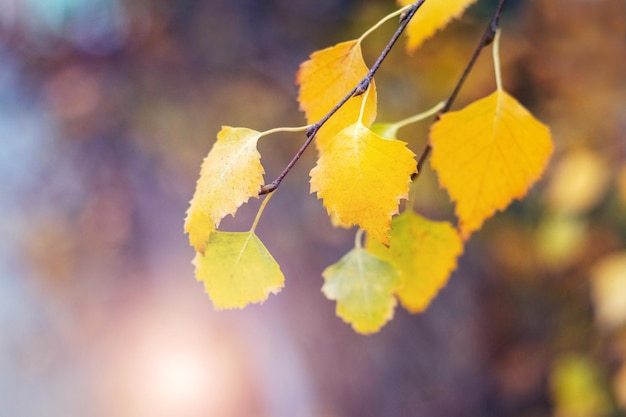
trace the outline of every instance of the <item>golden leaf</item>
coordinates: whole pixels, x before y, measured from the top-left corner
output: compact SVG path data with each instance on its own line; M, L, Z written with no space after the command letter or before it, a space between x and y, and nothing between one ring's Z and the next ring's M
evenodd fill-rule
M411 175L417 169L414 155L402 141L385 139L375 134L362 124L357 122L347 127L334 137L320 152L320 157L316 165L311 171L311 192L317 192L335 225L348 228L356 224L367 233L385 244L389 243L388 232L391 223L391 217L398 212L399 199L407 197Z
M364 78L369 71L363 60L360 42L354 40L341 43L326 49L313 53L308 61L302 63L295 79L300 86L298 101L301 109L305 112L308 124L316 123L321 119L349 92ZM354 123L359 117L364 95L349 99L324 125L318 132L315 140L319 150L338 133L346 127ZM362 122L368 126L376 119L376 104L377 100L375 84L372 80L366 100Z
M411 52L418 48L424 41L434 35L436 31L446 26L451 19L458 18L467 8L477 0L426 0L413 17L406 30L408 38L407 45L407 50ZM406 6L414 3L414 0L398 0L399 5Z
M534 182L542 175L553 149L551 138L548 128L536 119L512 97L503 91L499 90L489 96L474 102L462 110L445 114L433 125L430 135L430 143L432 147L431 165L438 174L440 185L447 190L452 200L456 201L456 212L462 237L465 241L472 232L480 228L485 220L493 215L496 210L503 210L514 199L523 197Z
M463 249L462 241L453 226L448 222L438 222L429 220L411 211L406 211L393 219L390 234L390 244L388 248L374 240L368 240L368 250L380 258L388 261L400 272L401 284L396 294L405 308L414 313L423 311L437 294L440 289L445 286L452 271L456 268L458 256L462 253Z

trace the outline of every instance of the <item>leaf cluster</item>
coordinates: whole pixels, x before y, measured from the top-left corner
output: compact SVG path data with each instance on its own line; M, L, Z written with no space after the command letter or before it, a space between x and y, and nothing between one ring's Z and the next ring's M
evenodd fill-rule
M298 102L309 124L295 128L278 128L262 132L240 127L223 127L202 166L199 180L185 220L185 229L196 252L196 277L203 283L216 308L240 308L250 303L262 302L284 286L284 277L279 266L254 232L256 226L269 198L312 141L318 152L317 164L310 170L310 191L321 199L334 226L346 228L357 227L355 247L340 260L323 271L323 293L337 304L337 314L359 333L376 333L392 316L398 300L410 312L422 312L446 283L463 251L463 245L496 211L505 209L514 199L522 198L543 172L553 149L549 130L502 88L498 57L499 31L493 46L496 88L493 93L457 111L448 111L478 53L491 41L503 3L499 6L456 89L448 99L412 117L393 123L375 124L377 112L377 87L373 76L401 32L406 28L408 52L414 52L421 43L463 12L474 0L423 0L416 2L400 0L401 8L383 19L357 39L341 43L314 53L301 65L296 77L299 88ZM441 184L456 205L457 224L431 220L413 211L410 190L428 156ZM264 187L264 172L257 146L258 140L278 131L307 132L307 141L278 178ZM364 62L361 45L365 38L384 23L397 16L401 18L399 29L371 68ZM268 193L251 228L248 232L223 232L218 230L221 220L228 214L234 215L242 203ZM406 142L396 137L402 127L436 115L427 146L417 158Z

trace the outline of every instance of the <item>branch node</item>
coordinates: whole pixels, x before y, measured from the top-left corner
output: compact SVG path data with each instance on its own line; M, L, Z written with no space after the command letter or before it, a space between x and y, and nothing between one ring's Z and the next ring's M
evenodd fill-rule
M278 183L275 181L272 182L272 183L262 186L258 194L260 196L271 193L276 190L277 186L278 188Z
M367 77L361 81L356 88L353 94L352 93L352 97L356 97L361 95L365 93L368 89L371 82L371 78Z
M406 20L411 13L412 11L411 9L407 9L401 14L399 18L398 23L401 24Z
M389 41L362 81L342 99L320 120L316 123L308 127L305 131L307 138L301 147L291 160L279 175L273 182L261 187L259 195L269 194L277 189L286 175L287 175L313 140L316 134L326 121L340 109L350 98L364 94L368 89L376 72L412 18L419 7L423 4L425 0L418 0L415 4L407 9L405 15L401 18L399 27Z
M493 26L495 25L490 25L485 34L484 40L482 46L483 48L488 46L492 44L495 38L496 30L497 28Z

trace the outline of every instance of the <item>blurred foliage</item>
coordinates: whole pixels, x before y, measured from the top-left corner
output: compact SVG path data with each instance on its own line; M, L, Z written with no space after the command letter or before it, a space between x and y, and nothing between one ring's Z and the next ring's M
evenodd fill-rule
M334 316L334 305L320 294L322 268L337 261L352 244L352 233L332 228L320 203L307 193L312 152L306 154L282 185L257 230L284 269L287 287L260 307L238 312L214 313L193 273L182 221L201 163L222 124L242 125L257 129L304 123L295 102L294 72L312 51L350 39L397 6L390 0L179 0L0 0L0 285L0 415L119 416L167 415L266 416L601 416L626 414L626 329L624 325L623 258L626 245L626 69L624 57L624 2L605 0L537 0L510 3L503 18L502 59L505 88L551 128L557 147L548 173L524 201L491 219L472 239L449 283L424 314L415 317L400 311L382 333L368 338L359 336ZM396 120L429 107L448 95L479 37L494 1L480 1L460 20L424 44L411 58L396 47L377 76L381 122ZM159 405L174 389L158 390L159 377L147 372L178 348L184 357L213 358L196 366L214 380L190 379L177 364L164 375L206 389L192 397L201 404L194 410ZM452 209L429 168L419 178L416 205L433 219L451 219ZM260 146L269 179L279 172L304 139L285 134ZM494 90L490 56L483 54L458 100L458 108ZM363 44L366 61L371 62L394 29L393 24ZM425 124L399 132L415 151L424 145L429 127ZM258 204L255 200L236 220L226 218L223 224L234 231L250 225Z
M598 369L594 363L584 356L570 354L561 356L554 362L550 382L555 405L555 415L573 417L594 417L609 415L609 400L602 384Z

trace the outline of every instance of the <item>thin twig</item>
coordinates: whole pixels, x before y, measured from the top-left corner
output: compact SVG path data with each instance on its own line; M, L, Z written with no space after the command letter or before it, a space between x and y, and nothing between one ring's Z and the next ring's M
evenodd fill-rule
M496 31L499 26L499 20L506 0L500 0L493 15L489 22L485 31L466 67L463 72L454 89L446 101L444 106L439 112L435 120L437 120L445 113L449 111L477 60L482 50L493 41ZM413 181L418 176L422 169L424 164L428 157L432 148L428 143L418 159L417 168L417 173L412 176Z
M282 181L295 165L313 140L316 134L329 118L333 116L350 98L362 94L366 91L380 66L389 53L408 24L425 0L419 0L409 7L402 16L398 28L382 52L363 79L349 92L318 122L310 126L306 131L307 139L296 153L292 159L274 181L261 187L259 195L267 194L276 190Z

